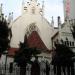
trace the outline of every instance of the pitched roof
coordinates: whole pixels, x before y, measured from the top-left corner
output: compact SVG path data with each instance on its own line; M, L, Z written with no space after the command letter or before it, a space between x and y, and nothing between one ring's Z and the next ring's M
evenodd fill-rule
M29 36L27 40L28 42L28 46L31 47L36 47L38 49L44 50L48 50L44 43L41 39L37 32L35 31L33 31Z

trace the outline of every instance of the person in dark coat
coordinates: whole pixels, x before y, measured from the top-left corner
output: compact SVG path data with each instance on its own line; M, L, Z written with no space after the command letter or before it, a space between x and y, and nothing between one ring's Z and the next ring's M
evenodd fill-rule
M32 64L31 71L31 75L40 75L40 66L38 61L38 57L37 56Z
M46 75L49 75L50 67L48 61L46 61Z

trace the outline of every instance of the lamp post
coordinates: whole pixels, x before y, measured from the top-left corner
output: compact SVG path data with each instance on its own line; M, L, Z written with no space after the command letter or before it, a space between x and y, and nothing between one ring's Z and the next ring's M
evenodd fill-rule
M6 75L6 71L7 59L8 51L5 51L4 54L6 55L5 60L5 75Z

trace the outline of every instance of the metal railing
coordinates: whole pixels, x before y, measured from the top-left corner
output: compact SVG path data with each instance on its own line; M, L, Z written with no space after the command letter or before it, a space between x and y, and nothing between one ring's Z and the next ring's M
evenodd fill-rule
M20 75L20 67L18 67L17 65L13 65L13 67L12 67L12 71L10 71L10 66L9 65L6 65L6 74L5 74L5 65L2 64L0 64L0 75ZM48 70L45 63L39 63L39 66L40 66L40 75L59 75L57 74L57 68L56 68L56 73L54 72L54 66L50 64L48 65L49 66L49 69ZM26 75L31 75L31 71L33 71L31 69L32 68L32 65L31 64L29 64L26 66ZM65 74L64 74L62 67L61 67L61 75L68 75L67 68L65 67ZM70 74L69 75L72 75L72 73L71 72L72 70L70 69L70 72L69 72ZM74 64L74 73L75 73L75 64ZM25 70L25 69L24 70ZM75 75L75 74L74 75Z

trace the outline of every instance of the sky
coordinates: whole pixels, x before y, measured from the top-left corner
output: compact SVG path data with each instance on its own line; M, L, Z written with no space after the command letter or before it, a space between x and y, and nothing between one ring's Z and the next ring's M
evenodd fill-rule
M57 24L57 17L60 16L61 18L61 22L65 21L64 20L64 16L63 5L63 0L44 0L45 1L44 6L45 6L44 9L44 15L46 19L47 19L50 23L53 15L55 23L57 26L56 22ZM11 12L15 13L12 15L14 15L14 19L15 19L19 16L21 15L22 2L23 0L0 0L0 4L3 3L3 11L5 15L7 15ZM38 1L42 6L42 2L43 0L38 0ZM24 0L25 2L30 1L28 0Z

